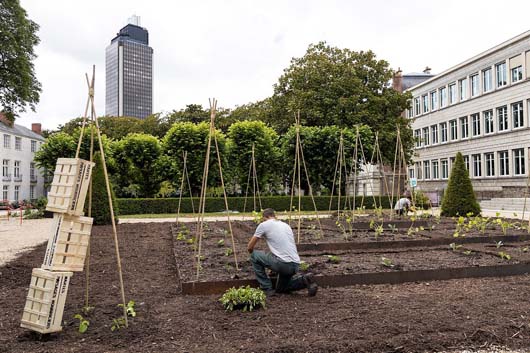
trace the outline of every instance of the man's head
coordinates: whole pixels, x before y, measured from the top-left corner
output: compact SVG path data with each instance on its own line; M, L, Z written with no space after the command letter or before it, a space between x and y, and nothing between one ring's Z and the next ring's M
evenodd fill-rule
M272 208L268 208L264 210L263 211L263 217L265 220L272 219L276 218L275 213L275 212Z

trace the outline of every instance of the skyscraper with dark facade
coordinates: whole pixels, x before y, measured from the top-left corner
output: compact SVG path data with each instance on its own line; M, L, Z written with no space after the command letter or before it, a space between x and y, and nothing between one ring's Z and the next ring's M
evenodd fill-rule
M149 38L148 31L140 26L139 17L134 16L129 19L129 24L122 28L106 49L106 116L125 116L143 119L152 114L153 82L153 50L149 45Z

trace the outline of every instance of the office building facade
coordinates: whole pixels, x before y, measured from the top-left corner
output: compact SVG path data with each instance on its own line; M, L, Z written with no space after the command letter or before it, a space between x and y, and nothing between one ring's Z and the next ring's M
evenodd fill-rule
M134 16L126 26L122 28L106 49L106 116L125 116L143 119L152 114L153 98L153 50L149 45L149 35L147 30L139 25L139 18Z
M412 121L412 126L416 139L414 162L408 169L409 177L417 179L419 188L427 193L432 200L437 201L446 187L456 152L462 153L478 198L485 199L495 197L521 197L526 189L529 170L528 162L530 155L530 122L529 118L530 98L530 30L518 36L496 46L409 89L412 94L412 105L406 114Z

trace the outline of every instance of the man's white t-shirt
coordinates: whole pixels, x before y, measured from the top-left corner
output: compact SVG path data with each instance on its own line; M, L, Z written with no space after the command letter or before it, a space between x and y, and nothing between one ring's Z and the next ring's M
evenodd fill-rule
M300 263L300 259L297 250L292 229L289 225L279 220L274 219L270 219L259 224L254 234L256 237L265 239L272 254L278 257L282 262L291 262Z
M398 200L394 208L396 210L401 210L405 208L408 209L410 208L411 204L410 200L407 198L402 198Z

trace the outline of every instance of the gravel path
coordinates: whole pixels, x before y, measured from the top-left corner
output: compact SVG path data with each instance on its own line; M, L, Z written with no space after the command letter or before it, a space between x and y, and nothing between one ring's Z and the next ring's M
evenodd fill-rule
M0 266L16 258L19 253L29 250L42 243L47 241L49 235L52 222L52 219L23 220L22 225L19 218L12 218L8 221L5 217L0 220Z

